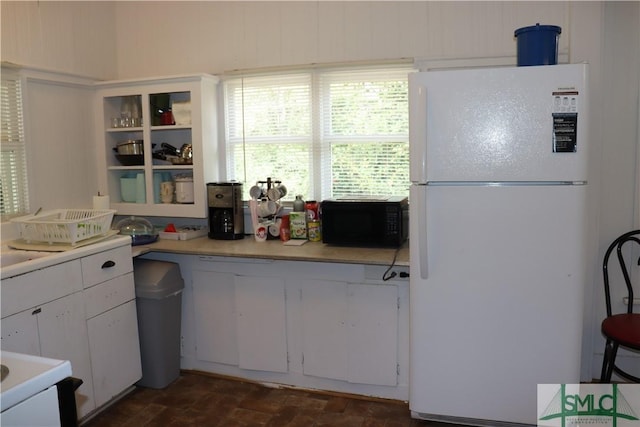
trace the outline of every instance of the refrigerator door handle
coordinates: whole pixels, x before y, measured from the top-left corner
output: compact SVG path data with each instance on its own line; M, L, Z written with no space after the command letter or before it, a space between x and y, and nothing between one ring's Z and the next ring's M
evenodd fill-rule
M415 228L411 233L410 245L413 239L416 246L414 252L417 256L417 260L420 272L420 278L424 280L428 278L428 242L427 219L427 197L428 185L411 185L411 204L416 207L412 210L413 218L410 222Z
M409 123L410 157L410 180L415 183L426 183L427 178L426 169L427 135L427 87L417 83L410 87L411 95L409 98Z

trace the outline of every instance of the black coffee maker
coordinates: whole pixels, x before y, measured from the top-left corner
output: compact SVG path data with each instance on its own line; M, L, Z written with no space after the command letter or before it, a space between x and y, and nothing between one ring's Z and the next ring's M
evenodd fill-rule
M209 238L221 240L232 240L244 238L244 214L242 200L242 184L233 182L221 182L217 183L207 183L208 206L209 222Z

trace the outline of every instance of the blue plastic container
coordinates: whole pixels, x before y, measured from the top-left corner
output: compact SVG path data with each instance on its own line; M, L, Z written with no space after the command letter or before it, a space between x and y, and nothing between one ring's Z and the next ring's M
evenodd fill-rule
M515 30L515 36L517 39L517 66L556 65L558 63L558 42L562 27L550 25L540 25L539 23L534 26L525 27Z

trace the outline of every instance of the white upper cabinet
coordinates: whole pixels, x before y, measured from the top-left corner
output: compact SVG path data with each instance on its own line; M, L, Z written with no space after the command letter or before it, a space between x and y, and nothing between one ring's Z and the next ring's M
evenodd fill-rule
M97 84L96 137L99 172L99 191L110 196L111 206L120 215L136 215L203 218L207 217L206 183L216 181L218 177L216 94L218 79L212 75L198 75L136 80L104 82ZM165 192L167 188L172 188L170 193Z

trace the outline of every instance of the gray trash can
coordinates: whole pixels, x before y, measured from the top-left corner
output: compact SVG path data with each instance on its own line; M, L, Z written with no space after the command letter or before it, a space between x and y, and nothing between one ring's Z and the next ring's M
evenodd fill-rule
M179 377L180 369L181 302L184 285L178 264L170 262L141 259L134 259L134 275L142 370L142 379L136 384L144 387L160 389L165 387Z

